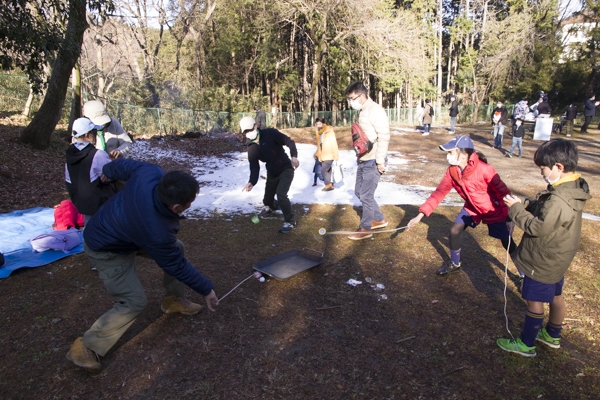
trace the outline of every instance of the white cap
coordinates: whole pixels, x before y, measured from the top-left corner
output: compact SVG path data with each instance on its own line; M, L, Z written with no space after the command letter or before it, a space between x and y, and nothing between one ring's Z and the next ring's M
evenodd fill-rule
M105 125L111 121L111 119L108 115L104 105L101 101L96 100L92 100L85 103L83 107L83 115L93 121L97 125Z
M253 129L255 124L255 119L251 116L244 116L240 121L240 127L242 132Z
M92 121L87 118L78 118L73 122L72 131L72 136L76 138L80 137L91 131L95 129L101 129L101 126L96 126Z

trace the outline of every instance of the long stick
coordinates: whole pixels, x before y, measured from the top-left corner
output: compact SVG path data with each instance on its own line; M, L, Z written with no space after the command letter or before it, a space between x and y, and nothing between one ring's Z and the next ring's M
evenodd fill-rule
M230 294L242 284L255 275L253 274L252 274L246 278L237 285L227 293L219 299L219 303L220 302Z
M373 229L369 232L359 232L357 233L370 233L374 234L383 233L387 233L394 232L407 228L407 226L403 226L398 228L385 230L373 230ZM356 234L357 232L357 231L334 231L330 232L325 232L324 236L325 235L343 235Z

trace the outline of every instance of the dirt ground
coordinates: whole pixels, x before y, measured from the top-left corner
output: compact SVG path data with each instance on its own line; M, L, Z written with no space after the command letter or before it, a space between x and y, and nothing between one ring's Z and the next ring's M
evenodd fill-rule
M447 257L447 232L458 208L442 207L410 232L379 236L356 243L339 236L318 236L317 229L352 229L358 225L360 209L316 204L309 207L294 205L299 227L289 235L278 234L279 218L266 219L255 225L244 215L215 215L212 219L183 221L179 236L186 246L186 255L197 268L214 282L216 294L222 296L251 273L253 264L286 251L308 248L324 253L324 263L289 280L247 281L221 303L214 314L205 310L193 317L162 314L159 307L162 296L162 272L151 260L137 258L138 274L146 290L149 306L102 361L103 371L94 375L79 369L64 358L70 346L113 302L82 253L40 268L19 270L0 282L0 392L5 399L249 399L482 399L596 399L600 390L600 336L599 221L584 220L581 248L566 275L565 294L568 309L561 350L538 346L538 357L529 359L503 352L494 344L497 337L508 337L505 319L505 252L482 226L463 235L463 272L442 278L433 273ZM0 213L37 206L53 206L65 198L63 158L65 143L56 138L49 150L35 151L17 142L22 123L15 116L0 119ZM393 177L398 183L436 186L447 165L444 154L436 148L452 136L438 127L428 138L416 133L394 135L389 150L402 152L409 161ZM531 158L538 143L526 138L523 157L509 159L492 147L488 126L471 126L456 131L470 135L515 194L532 196L545 185ZM153 145L182 149L201 157L241 149L234 137L152 140ZM580 149L580 169L595 195L600 184L600 131L572 137ZM506 312L510 331L517 336L522 325L525 305L516 286L515 267L509 263L506 284ZM404 226L417 212L418 206L384 206L383 211L393 227ZM311 130L288 130L288 134L298 142L313 142ZM585 211L600 216L600 202L597 197L587 203ZM351 148L346 129L337 129L340 147ZM191 167L166 160L165 169ZM201 296L188 290L189 299L201 303ZM356 287L346 283L349 278L364 282ZM507 135L503 146L511 145Z

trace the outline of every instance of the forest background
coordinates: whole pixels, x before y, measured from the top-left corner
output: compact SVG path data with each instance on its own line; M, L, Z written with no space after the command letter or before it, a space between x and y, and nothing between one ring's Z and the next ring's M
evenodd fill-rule
M137 106L235 112L249 112L255 104L270 112L304 112L348 110L344 90L350 82L359 80L367 84L371 97L388 109L414 108L428 97L438 108L448 103L451 94L456 94L462 106L478 106L501 100L511 104L528 97L532 103L541 89L548 93L554 109L558 111L571 102L582 102L600 87L598 78L599 4L590 0L583 4L554 0L415 0L411 1L365 0L9 0L0 12L0 58L4 71L27 74L31 90L23 114L38 109L21 138L37 147L44 147L59 120L65 100L71 101L71 121L81 113L81 91L97 97ZM561 27L574 8L583 22L593 23L586 40L567 49ZM41 101L39 108L33 106L36 96ZM72 86L71 96L67 98L67 87Z

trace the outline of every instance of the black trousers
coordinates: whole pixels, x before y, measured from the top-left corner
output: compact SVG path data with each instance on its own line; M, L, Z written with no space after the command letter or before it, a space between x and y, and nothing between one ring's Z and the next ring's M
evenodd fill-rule
M587 129L591 121L592 117L593 116L585 116L584 119L584 123L581 128L580 132L587 132Z
M289 168L282 172L279 176L275 177L267 175L267 178L263 200L263 204L272 208L274 205L274 197L277 195L279 206L284 216L285 222L294 222L294 214L292 210L291 203L288 197L288 192L294 177L294 169Z

